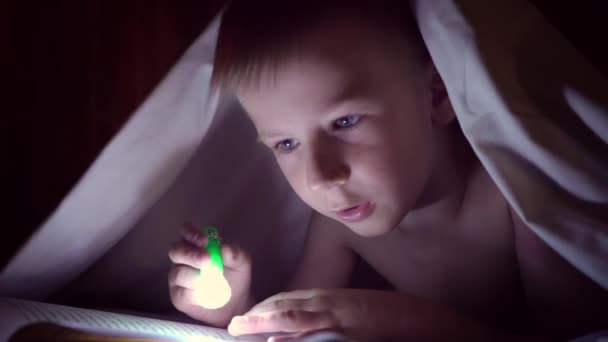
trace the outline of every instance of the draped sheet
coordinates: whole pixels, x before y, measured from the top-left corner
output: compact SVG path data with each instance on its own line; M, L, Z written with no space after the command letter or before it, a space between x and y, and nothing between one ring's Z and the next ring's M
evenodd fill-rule
M254 255L254 286L261 297L278 290L296 266L310 211L289 188L268 152L256 145L254 129L234 99L211 94L209 86L219 15L194 43L98 157L84 176L0 274L0 294L41 300L67 286L71 292L84 296L94 294L112 304L112 299L129 292L133 300L148 305L170 306L166 290L167 248L178 236L175 229L185 220L216 225L228 239L244 245ZM411 2L424 40L444 82L462 129L473 149L515 211L541 239L593 280L608 290L608 82L527 2L514 0L416 0Z
M482 163L516 212L538 236L573 265L604 288L608 290L608 82L529 2L517 0L484 1L480 0L419 0L412 3L423 38L447 88L449 96L464 133Z

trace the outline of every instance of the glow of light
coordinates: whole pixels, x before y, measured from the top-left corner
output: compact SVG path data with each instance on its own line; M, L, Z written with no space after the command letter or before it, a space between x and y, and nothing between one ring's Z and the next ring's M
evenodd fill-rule
M208 309L217 309L222 307L231 299L231 289L223 274L222 270L212 265L210 265L201 269L198 286L194 292L194 300L196 304Z
M231 289L223 274L224 268L221 252L221 240L217 229L213 227L207 227L203 230L208 238L208 242L205 250L210 254L210 263L201 268L197 286L194 292L194 303L208 309L217 309L222 307L231 299Z

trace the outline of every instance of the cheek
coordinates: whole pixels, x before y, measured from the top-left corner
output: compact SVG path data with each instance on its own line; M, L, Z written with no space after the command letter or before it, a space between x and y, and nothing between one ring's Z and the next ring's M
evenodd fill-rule
M311 199L305 183L305 179L304 168L295 160L276 160L285 177L288 182L296 194L306 203L311 207Z
M387 128L384 134L372 148L366 151L358 151L352 154L353 170L358 170L359 176L369 187L372 192L382 196L392 197L394 202L395 198L416 197L427 179L431 160L432 142L431 133L425 129L421 131L403 129Z
M402 151L395 151L391 148L387 146L387 148L380 148L374 152L362 153L356 154L356 158L352 160L351 164L354 175L356 175L360 183L366 186L373 194L382 196L396 191L402 181L407 170L407 164L396 154Z

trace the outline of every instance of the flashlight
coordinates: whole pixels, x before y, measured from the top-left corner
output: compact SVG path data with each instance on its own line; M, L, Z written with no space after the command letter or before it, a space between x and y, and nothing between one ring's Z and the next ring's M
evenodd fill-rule
M221 240L217 229L213 227L205 227L204 232L208 239L205 249L210 254L210 262L200 269L196 288L194 291L194 300L196 304L208 309L217 309L222 307L230 300L231 294L231 289L223 274L224 268L221 252Z

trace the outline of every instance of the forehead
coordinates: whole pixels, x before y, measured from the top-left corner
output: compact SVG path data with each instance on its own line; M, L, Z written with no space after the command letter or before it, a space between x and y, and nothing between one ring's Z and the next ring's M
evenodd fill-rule
M336 64L330 61L320 60L312 58L302 58L283 64L275 70L274 75L261 80L256 86L242 87L236 92L239 100L256 126L271 124L276 125L278 122L295 118L309 118L316 117L330 111L333 106L347 99L368 95L372 81L367 80L366 74L359 69L345 64Z
M312 33L304 40L299 51L275 64L273 68L261 73L255 82L237 87L237 95L250 115L254 117L261 112L269 112L277 110L284 110L283 106L289 105L294 106L303 105L317 112L323 111L333 104L356 96L369 96L402 82L401 78L408 74L408 62L402 53L399 58L378 32L358 26L348 22L343 22Z

